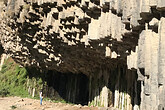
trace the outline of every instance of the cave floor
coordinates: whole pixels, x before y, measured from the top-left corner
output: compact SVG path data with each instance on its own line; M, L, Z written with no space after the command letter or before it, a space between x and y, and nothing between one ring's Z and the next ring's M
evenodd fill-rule
M43 101L43 105L41 107L40 104L39 100L35 99L26 98L16 97L0 97L0 110L14 110L12 109L17 110L117 110L113 108L108 108L96 107L92 107L77 105L70 104L64 103L55 103L48 101Z

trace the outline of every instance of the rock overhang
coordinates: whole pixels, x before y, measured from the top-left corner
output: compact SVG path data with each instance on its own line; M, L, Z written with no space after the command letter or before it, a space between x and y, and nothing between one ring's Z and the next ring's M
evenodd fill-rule
M8 1L2 11L1 24L5 27L1 27L2 32L1 35L1 42L5 52L10 53L13 58L18 62L25 66L35 66L39 68L44 68L50 70L56 70L62 72L85 73L85 74L92 73L96 71L101 67L112 68L119 64L127 65L127 56L131 54L131 50L135 52L136 47L138 44L138 40L140 32L145 29L145 23L151 21L153 17L159 18L160 14L160 10L162 11L164 6L159 3L157 5L154 1L148 2L143 1L144 5L139 1L135 5L132 1L131 4L126 0L121 3L112 1L108 1L70 0L66 1L60 0L42 1L38 0L36 1L20 0L15 1ZM154 24L153 26L148 26L152 28L156 27Z

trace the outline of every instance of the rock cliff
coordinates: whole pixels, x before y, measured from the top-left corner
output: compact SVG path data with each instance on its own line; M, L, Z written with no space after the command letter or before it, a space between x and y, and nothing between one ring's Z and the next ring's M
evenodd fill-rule
M0 36L1 44L5 53L10 54L13 59L22 65L28 67L36 67L43 70L57 71L63 73L85 74L88 78L89 89L88 92L89 103L95 105L108 106L112 106L123 109L128 109L155 110L159 109L162 110L165 106L165 100L163 96L165 92L164 83L164 69L165 65L164 61L165 55L164 31L165 15L165 1L161 0L0 0L0 10L1 14L0 21Z

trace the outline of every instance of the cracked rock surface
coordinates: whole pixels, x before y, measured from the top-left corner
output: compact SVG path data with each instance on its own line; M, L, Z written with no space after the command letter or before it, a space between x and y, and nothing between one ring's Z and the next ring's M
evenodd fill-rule
M116 65L122 61L126 62L126 57L135 47L137 45L138 33L137 31L133 32L131 29L131 25L135 25L128 21L127 23L123 22L122 18L125 20L122 15L121 10L125 10L124 13L130 13L120 4L116 3L117 7L111 7L110 2L108 1L79 1L75 0L71 1L56 0L52 1L27 1L18 0L16 1L8 1L5 5L1 2L2 6L1 11L2 18L1 16L1 43L5 51L10 54L15 60L23 65L28 66L36 66L40 68L46 68L50 70L56 70L62 72L82 73L86 74L93 73L98 70L102 66L106 66L110 68ZM117 62L113 64L111 62Z
M41 69L54 70L64 73L70 72L73 73L82 73L88 76L93 75L104 68L108 69L117 68L119 65L131 70L135 70L138 75L138 80L141 81L141 102L140 109L145 110L162 110L165 106L165 100L164 96L165 90L164 84L165 78L164 79L165 57L165 1L163 0L0 0L0 36L1 44L5 53L10 54L14 60L25 66L29 66L36 67Z

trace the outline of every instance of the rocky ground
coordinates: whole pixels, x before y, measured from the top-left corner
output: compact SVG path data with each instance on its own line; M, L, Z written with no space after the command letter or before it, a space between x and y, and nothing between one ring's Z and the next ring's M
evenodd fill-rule
M96 107L92 107L77 105L62 103L58 102L60 103L55 103L48 101L43 101L43 105L42 106L38 103L40 103L39 100L27 98L13 97L3 97L5 98L0 97L0 110L14 110L12 109L17 110L116 110L112 108L106 108Z

